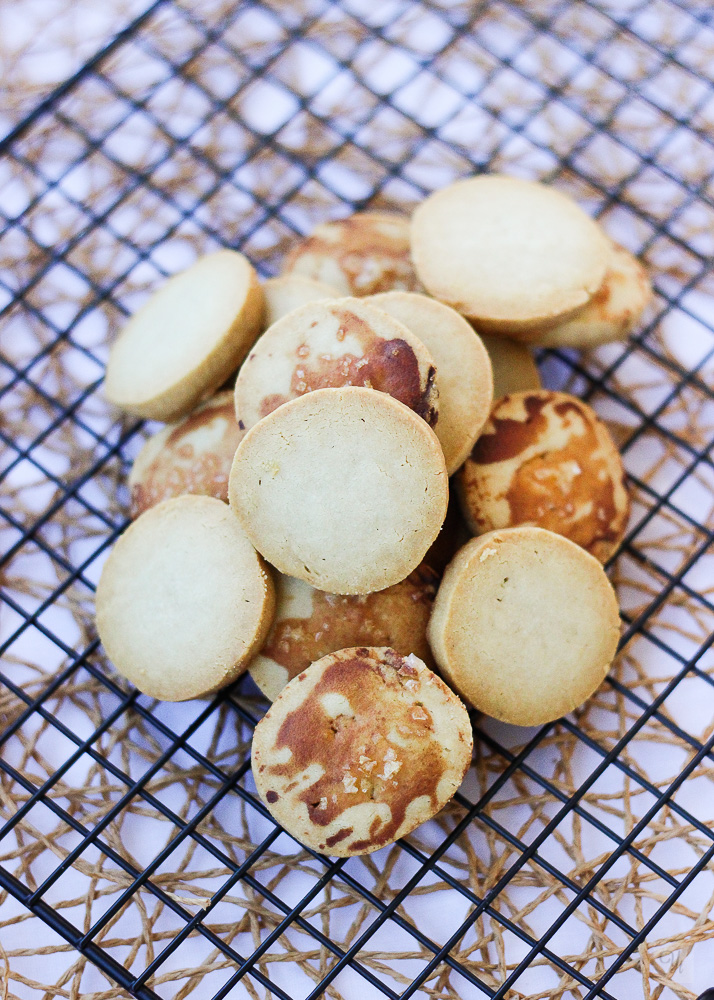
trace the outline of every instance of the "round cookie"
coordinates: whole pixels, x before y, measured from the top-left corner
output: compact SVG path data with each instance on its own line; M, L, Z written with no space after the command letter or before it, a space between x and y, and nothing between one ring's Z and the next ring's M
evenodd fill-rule
M341 297L343 292L335 287L297 273L291 273L265 280L262 285L265 301L264 324L266 328L297 308L310 302Z
M629 513L629 500L621 457L605 425L588 405L570 394L547 390L511 394L497 401L482 434L456 479L459 500L467 523L475 534L522 524L537 525L566 536L603 562L613 555L625 534Z
M279 320L260 337L240 370L235 387L235 410L248 429L287 401L319 388L358 385L385 392L402 402L433 426L439 417L435 362L428 350L408 328L381 310L353 297L306 304Z
M293 836L308 848L341 857L369 853L395 841L435 815L457 791L470 764L473 738L467 711L457 696L413 654L403 658L390 648L362 647L342 650L321 658L287 685L255 729L252 746L252 769L258 792L275 819Z
M501 336L482 335L481 339L488 353L492 365L494 388L494 400L498 400L504 396L515 392L541 389L541 383L538 367L530 350L525 345Z
M245 432L236 421L233 392L229 390L217 394L178 423L167 426L148 439L134 461L128 481L131 497L131 516L133 520L146 510L164 500L186 494L213 496L226 502L228 498L228 479L235 452Z
M437 662L449 684L476 708L501 721L524 726L540 725L565 715L588 699L605 677L616 652L619 635L619 614L616 596L599 562L571 541L545 529L527 526L491 532L466 543L447 569L438 592L428 630L428 639Z
M301 274L337 287L343 295L363 296L393 289L420 291L421 287L413 268L410 251L410 223L406 216L377 212L364 212L318 226L311 235L291 251L287 258L284 270Z
M100 639L117 669L145 694L171 702L191 699L225 686L246 669L254 653L260 648L271 625L274 608L274 590L270 576L228 505L213 497L187 495L161 502L140 516L116 542L103 568L96 594L96 622Z
M479 329L502 332L519 339L529 339L542 323L566 316L583 306L601 286L610 255L609 242L598 225L571 198L543 184L500 175L483 175L456 182L428 197L413 213L411 238L414 266L428 292L478 323Z
M431 667L433 662L426 638L426 629L439 578L435 571L423 564L403 581L385 590L366 595L337 595L322 592L295 578L278 574L276 581L276 609L274 622L265 644L250 666L249 671L256 684L270 700L274 700L287 682L323 656L347 647L364 646L389 646L405 656L412 652Z
M547 347L571 347L585 349L627 337L637 325L652 296L652 288L646 272L639 260L623 248L613 244L608 268L602 285L586 305L571 318L544 331L537 339L538 346Z
M435 300L416 293L393 291L371 296L367 301L386 312L408 328L426 347L433 357L436 367L439 392L439 418L434 430L443 448L448 474L452 475L466 459L488 417L493 400L493 380L490 361L485 347L469 323L451 308Z
M178 419L191 411L199 401L214 392L238 367L260 331L263 308L263 294L254 269L242 254L226 249L202 257L186 270L170 278L127 323L112 345L106 370L105 393L110 402L137 416L166 421Z
M280 571L299 578L324 591L342 594L370 593L398 583L417 567L439 532L447 511L448 481L442 450L432 429L410 409L388 395L358 386L335 389L318 389L285 404L255 425L246 435L236 453L229 481L229 500L256 548Z

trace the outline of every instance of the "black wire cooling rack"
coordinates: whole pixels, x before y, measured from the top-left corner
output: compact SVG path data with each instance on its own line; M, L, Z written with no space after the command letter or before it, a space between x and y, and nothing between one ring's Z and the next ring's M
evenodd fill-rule
M714 681L711 549L713 312L708 306L712 224L714 15L707 3L527 0L486 3L407 2L177 3L158 0L18 121L3 141L3 264L0 285L7 325L2 360L3 591L0 690L0 964L17 995L76 996L164 996L391 997L692 997L714 983L712 772ZM128 689L104 662L91 625L92 594L102 557L126 524L125 472L141 441L141 424L117 421L100 397L107 340L146 289L202 251L223 243L244 249L264 275L275 272L290 241L315 223L375 204L408 209L431 188L484 168L544 177L578 196L614 235L648 261L658 294L646 327L628 343L591 353L545 351L540 361L548 384L567 385L593 402L619 435L634 495L633 523L613 572L623 606L623 662L585 712L525 735L475 718L477 761L451 812L374 863L313 857L273 826L250 784L248 737L261 708L245 681L211 701L167 709ZM209 789L184 807L169 793L194 781ZM350 930L339 924L337 899L364 915ZM154 821L131 845L121 819ZM181 860L188 844L206 860L195 877ZM181 957L200 943L211 955L208 969ZM68 973L43 972L48 953L63 956ZM241 836L227 837L226 808L241 816ZM78 987L93 964L105 978Z

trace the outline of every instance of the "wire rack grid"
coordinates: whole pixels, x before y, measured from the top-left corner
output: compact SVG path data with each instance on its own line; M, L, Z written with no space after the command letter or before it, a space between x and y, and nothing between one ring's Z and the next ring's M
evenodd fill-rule
M9 997L274 997L595 998L693 998L714 982L714 640L712 456L714 353L713 320L714 20L709 3L679 0L456 0L258 0L251 2L157 0L150 7L118 2L111 9L125 26L88 59L85 46L67 78L43 89L24 75L29 58L14 61L0 171L0 299L4 316L2 383L0 686L0 981ZM264 275L278 272L284 251L315 223L370 206L408 210L430 190L481 169L545 178L578 198L615 237L647 261L657 292L645 328L631 341L590 352L548 351L539 359L545 384L578 392L606 418L623 451L634 502L629 534L610 570L622 605L622 652L606 684L584 709L557 723L526 732L475 717L475 763L452 805L403 842L367 857L334 861L302 848L275 826L256 795L249 766L250 733L265 706L247 680L209 700L168 707L131 691L104 659L93 628L93 592L106 552L127 523L126 471L149 429L108 409L100 383L111 335L155 285L201 253L225 244L243 249Z

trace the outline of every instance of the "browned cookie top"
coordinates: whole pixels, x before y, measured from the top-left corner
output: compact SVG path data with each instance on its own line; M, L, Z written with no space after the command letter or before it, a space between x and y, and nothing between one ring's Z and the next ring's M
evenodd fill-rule
M135 460L129 479L131 495L131 517L135 518L160 501L184 494L209 495L227 502L229 473L235 452L244 434L235 417L233 395L230 390L216 395L179 422L164 428L148 440Z
M470 761L472 738L467 713L459 699L416 656L402 657L389 648L361 647L342 650L322 658L286 686L256 730L253 745L253 770L258 790L278 821L299 840L312 848L341 856L371 852L404 835L438 811L458 788Z
M407 217L389 213L365 212L321 225L288 255L285 271L293 271L338 287L346 295L363 296L396 289L419 291L421 287L412 265L410 247L410 223Z
M438 418L438 397L434 359L424 345L404 325L382 311L357 299L348 298L308 303L280 319L258 340L241 370L236 385L236 409L247 429L289 400L321 388L360 386L384 392L403 403L434 427Z
M295 578L278 574L276 582L277 601L275 620L263 647L250 666L250 674L266 696L273 700L288 681L325 655L340 649L359 645L392 647L405 655L412 652L429 665L433 663L426 637L426 630L439 579L437 573L423 563L403 581L383 590L363 595L341 595L322 592Z
M510 394L495 403L490 419L458 477L458 489L464 515L476 535L495 529L525 524L543 527L569 538L605 562L621 542L630 510L621 459L606 427L586 403L565 393L542 390Z

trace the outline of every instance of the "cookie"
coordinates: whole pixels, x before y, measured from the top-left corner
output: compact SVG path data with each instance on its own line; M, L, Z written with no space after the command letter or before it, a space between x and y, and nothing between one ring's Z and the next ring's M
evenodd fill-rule
M363 212L344 219L322 224L287 256L284 270L304 275L339 288L343 295L362 296L395 289L419 291L421 286L414 272L410 251L410 226L408 217L395 214L376 212Z
M244 671L269 632L274 610L274 591L271 577L228 506L214 497L188 495L164 501L141 515L116 542L103 568L96 594L96 622L99 636L116 668L143 693L168 701L193 699L228 684Z
M545 347L571 347L585 349L625 338L635 329L652 297L652 288L646 272L640 261L625 249L613 244L608 268L603 283L587 304L570 319L546 330L536 338L538 345Z
M347 647L362 646L390 646L403 655L414 654L433 667L433 663L426 637L426 629L439 578L428 566L422 565L403 581L389 588L372 594L347 596L324 593L295 578L276 574L276 610L274 622L265 644L250 666L249 671L260 690L273 701L285 684L323 656Z
M541 381L537 365L529 348L523 344L501 336L482 335L481 339L488 353L492 365L494 388L494 399L497 400L508 394L521 391L541 389Z
M202 400L219 388L238 367L260 331L263 311L263 293L254 270L244 255L227 249L204 256L186 270L168 279L163 285L128 322L112 345L106 370L105 393L109 401L128 412L143 417L165 421L174 420L189 413Z
M279 320L260 337L240 370L235 389L236 412L248 429L289 400L319 388L358 385L385 392L412 409L432 427L436 424L439 412L435 362L428 350L409 329L381 310L353 297L306 304Z
M619 636L619 614L616 596L599 562L570 540L542 528L527 526L490 532L467 543L449 565L440 586L427 632L434 656L449 684L476 708L501 721L524 726L541 725L565 715L586 701L602 682L615 655Z
M469 323L451 308L435 300L416 293L392 291L369 297L368 302L383 310L403 324L422 342L433 357L436 366L439 395L439 418L434 430L443 448L448 474L452 475L466 459L488 416L493 400L493 380L490 361L485 347Z
M424 558L424 563L440 577L443 573L446 566L461 546L471 537L471 533L467 527L462 516L455 490L450 485L448 506L446 516L436 539L427 552Z
M545 321L563 318L585 305L602 284L610 256L610 244L599 226L569 197L546 185L500 175L482 175L454 183L430 196L413 212L411 240L414 266L421 281L432 295L477 322L479 330L500 332L519 339L529 339Z
M361 647L341 650L321 658L283 688L271 708L255 729L252 746L252 768L257 790L276 821L307 848L341 857L370 853L406 835L440 811L458 789L470 764L473 740L468 714L458 697L413 654L403 658L390 648Z
M616 551L625 533L630 509L621 457L605 425L587 404L569 394L547 390L511 394L497 401L483 433L457 477L456 485L465 520L475 534L522 524L536 525L564 535L604 562Z
M129 478L129 486L131 497L131 516L133 520L146 510L164 500L186 494L213 496L226 502L228 498L228 477L235 452L244 434L235 417L233 391L223 391L207 401L178 423L167 426L148 439L134 461Z
M297 273L292 273L269 279L263 282L262 287L265 301L264 324L266 328L297 308L310 302L342 297L342 290Z
M229 480L229 501L257 549L280 571L299 578L321 590L341 594L361 594L381 590L405 579L421 562L444 522L448 498L448 478L439 441L425 422L402 403L383 393L360 387L318 389L285 404L255 425L246 435L236 453Z

